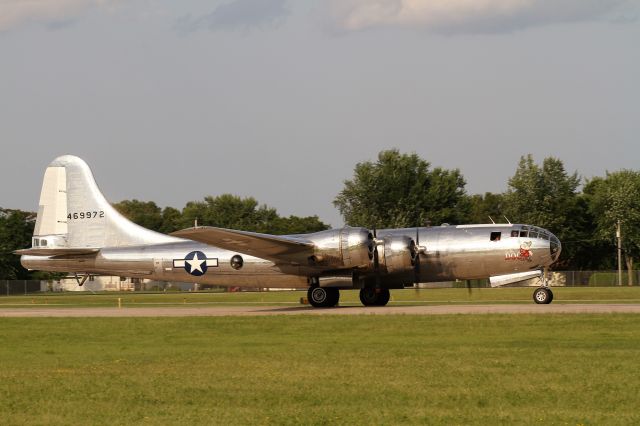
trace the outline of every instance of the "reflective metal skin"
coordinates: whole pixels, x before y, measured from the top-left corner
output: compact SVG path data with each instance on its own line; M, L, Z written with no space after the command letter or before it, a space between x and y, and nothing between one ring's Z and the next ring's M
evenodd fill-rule
M329 307L339 303L339 289L361 289L360 300L367 306L383 306L389 301L389 289L402 288L414 283L489 278L497 285L530 278L556 261L561 253L561 244L553 234L541 228L525 225L468 225L378 230L348 227L301 235L279 236L207 227L190 228L167 236L135 225L117 212L101 194L89 168L83 160L73 156L65 156L54 159L45 173L32 248L18 251L24 267L37 270L76 273L82 275L99 274L217 285L280 288L309 288L309 301L315 307ZM533 294L535 303L549 303L554 297L545 284Z

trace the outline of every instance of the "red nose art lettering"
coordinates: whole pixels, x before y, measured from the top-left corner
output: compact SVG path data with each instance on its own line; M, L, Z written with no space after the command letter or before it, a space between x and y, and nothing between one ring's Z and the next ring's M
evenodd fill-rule
M526 242L521 245L519 251L513 250L505 252L505 261L527 261L531 262L532 260L531 242Z

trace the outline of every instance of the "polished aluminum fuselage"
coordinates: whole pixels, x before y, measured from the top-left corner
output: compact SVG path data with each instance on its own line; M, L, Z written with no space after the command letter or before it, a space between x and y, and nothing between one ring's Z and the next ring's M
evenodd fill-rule
M175 239L170 242L132 246L101 248L97 254L52 257L34 256L22 256L22 264L29 269L136 277L162 281L185 282L224 286L237 286L271 288L304 288L309 286L312 278L327 275L356 274L352 281L344 280L343 288L360 287L376 273L372 268L345 268L328 272L302 262L279 263L187 240ZM413 283L416 279L420 282L431 282L485 278L535 270L552 264L557 258L559 251L555 254L550 251L550 243L555 237L546 231L536 228L537 237L530 237L528 231L531 226L510 225L481 225L432 227L378 230L376 239L395 236L403 236L413 239L421 248L419 268L401 273L386 273L379 275L378 282L385 287L396 288ZM202 252L211 263L202 276L194 276L183 267L186 256L194 252ZM241 255L244 262L240 269L234 269L231 264L231 257ZM491 238L498 233L500 238Z

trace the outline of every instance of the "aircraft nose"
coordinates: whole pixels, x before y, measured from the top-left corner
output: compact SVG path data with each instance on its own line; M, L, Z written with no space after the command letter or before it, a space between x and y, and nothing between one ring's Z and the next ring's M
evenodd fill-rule
M561 253L562 247L559 239L553 234L551 234L550 237L550 247L549 245L552 263L555 263L558 259Z

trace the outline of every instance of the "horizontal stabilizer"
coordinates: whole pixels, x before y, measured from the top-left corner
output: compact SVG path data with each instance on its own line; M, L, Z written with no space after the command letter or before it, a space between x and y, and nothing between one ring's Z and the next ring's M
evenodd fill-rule
M491 287L497 287L515 283L542 276L540 275L539 269L534 271L529 271L511 274L490 277L490 283Z
M312 255L315 247L313 243L303 238L295 236L280 236L242 231L213 227L198 227L185 229L172 233L171 235L203 243L228 250L271 260L275 262L287 262L298 263L305 262L308 256Z
M95 254L100 250L97 248L33 248L28 248L30 249L25 249L14 251L14 254L20 255L43 256L63 256L84 255Z

